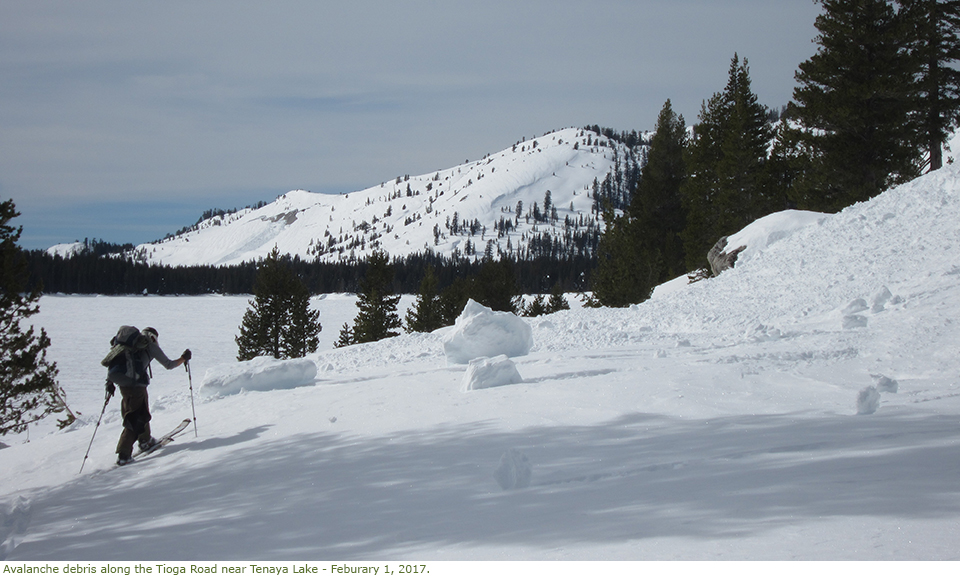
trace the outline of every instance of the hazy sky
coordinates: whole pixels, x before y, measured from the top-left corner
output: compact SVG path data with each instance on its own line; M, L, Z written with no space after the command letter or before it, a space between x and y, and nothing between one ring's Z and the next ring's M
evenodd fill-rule
M257 1L1 0L0 5L0 199L14 199L24 224L23 247L38 248L89 237L116 242L146 243L194 222L205 209L240 207L299 188L328 193L358 190L401 175L432 172L509 147L516 141L559 128L594 124L624 130L651 130L666 98L692 125L704 99L723 88L733 53L748 58L754 89L763 104L780 107L790 99L797 65L816 52L814 21L820 9L812 0L461 1Z

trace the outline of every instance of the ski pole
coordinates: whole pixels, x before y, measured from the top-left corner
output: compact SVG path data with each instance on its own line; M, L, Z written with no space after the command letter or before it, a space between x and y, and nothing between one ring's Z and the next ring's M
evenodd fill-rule
M108 403L110 399L112 394L107 390L104 404L94 430L94 432L82 463L79 473L82 473L83 468L88 457L96 434Z
M191 399L191 404L193 416L193 423L195 431L195 437L198 437L197 428L197 424L194 401L192 382L192 376L190 368L189 360L184 362L184 364L188 375L189 387Z

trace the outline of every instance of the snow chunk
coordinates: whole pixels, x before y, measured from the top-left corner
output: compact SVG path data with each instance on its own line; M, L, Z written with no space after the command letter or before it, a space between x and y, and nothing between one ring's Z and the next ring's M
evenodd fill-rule
M894 393L898 393L898 381L880 374L870 374L876 381L875 386L878 392Z
M877 313L882 311L885 309L885 305L893 299L893 295L885 285L872 297L871 303L872 301L871 313Z
M842 314L849 315L864 311L868 309L867 302L862 298L857 298L850 302L847 306L842 309Z
M531 480L532 472L530 461L521 451L511 448L504 453L501 458L498 466L494 473L494 477L503 490L507 490L525 488L529 486Z
M313 361L305 359L277 360L268 356L261 356L248 361L225 364L214 367L207 371L199 389L209 395L230 395L246 391L265 391L295 388L313 383L317 374L317 366Z
M879 409L880 403L880 394L877 388L871 386L863 389L859 392L857 400L857 415L869 415L874 413Z
M500 355L492 358L478 358L470 361L462 381L461 388L464 392L501 386L515 384L524 382L514 363L505 355Z
M471 299L457 318L454 327L445 339L443 345L448 364L466 364L479 357L493 357L500 355L512 357L528 355L533 346L532 329L526 321L511 313L497 312L476 302Z

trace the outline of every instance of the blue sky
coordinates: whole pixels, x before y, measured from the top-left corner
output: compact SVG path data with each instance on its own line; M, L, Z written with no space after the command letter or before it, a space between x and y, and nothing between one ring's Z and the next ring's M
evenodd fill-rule
M797 65L816 52L814 21L820 9L812 0L500 1L473 2L383 1L103 1L3 0L0 13L0 199L13 199L22 215L22 246L39 248L89 237L134 244L154 240L194 222L205 209L242 207L299 188L330 193L361 189L401 175L432 172L505 148L522 138L569 126L600 125L620 130L651 129L666 98L693 124L704 99L723 88L734 52L749 60L754 90L764 104L780 107L790 99Z

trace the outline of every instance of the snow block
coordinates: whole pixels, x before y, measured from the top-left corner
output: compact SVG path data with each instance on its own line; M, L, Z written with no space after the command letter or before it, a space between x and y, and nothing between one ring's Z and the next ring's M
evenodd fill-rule
M847 306L842 309L842 313L845 315L850 315L861 312L868 309L867 302L862 298L858 298L851 301Z
M898 393L898 381L880 374L870 374L876 381L875 387L879 392L894 393Z
M500 355L492 358L481 357L470 361L461 384L461 390L465 392L519 383L523 382L514 362L504 355Z
M863 389L859 392L857 400L857 415L869 415L874 413L880 408L880 393L876 388L871 386Z
M531 465L529 460L523 453L516 449L511 448L504 453L501 458L499 464L494 473L494 476L497 482L503 490L508 490L524 488L528 487L531 481L532 471Z
M457 318L454 326L445 339L443 345L448 364L466 364L475 358L501 356L514 357L528 355L533 346L532 329L528 323L514 314L505 312L497 312L476 302L471 299Z
M885 285L872 297L871 303L872 302L871 312L876 313L881 312L885 309L885 305L893 299L893 295Z
M230 395L246 391L267 391L294 388L314 383L317 373L317 366L313 361L305 359L277 360L268 356L261 356L248 361L220 365L207 370L200 387L201 392L207 395Z

